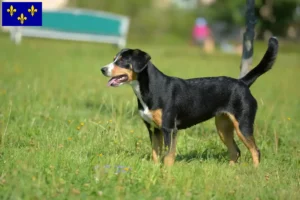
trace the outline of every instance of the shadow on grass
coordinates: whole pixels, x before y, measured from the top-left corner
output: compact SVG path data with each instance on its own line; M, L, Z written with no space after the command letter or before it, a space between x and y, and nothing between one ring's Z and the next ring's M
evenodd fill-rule
M92 101L87 100L87 101L84 102L85 107L89 109L102 108L104 104L102 104L98 102L97 103Z
M227 160L228 154L226 151L219 152L213 151L207 149L201 153L195 150L190 152L186 154L181 154L177 155L175 161L181 161L190 162L196 160L204 161L207 160L215 160L218 162L223 162Z
M220 152L211 151L207 149L205 151L201 153L195 150L190 152L186 154L180 154L176 155L175 162L178 162L183 161L188 163L196 160L200 161L211 160L216 161L219 163L227 162L228 160L228 152L224 151ZM149 151L149 154L144 154L140 156L140 159L146 159L150 161L152 160L151 154Z

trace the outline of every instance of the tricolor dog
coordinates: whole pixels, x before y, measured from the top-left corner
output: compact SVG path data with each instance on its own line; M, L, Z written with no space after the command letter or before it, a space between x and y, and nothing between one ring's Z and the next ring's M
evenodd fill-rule
M224 76L218 77L210 77L186 79L165 75L150 61L151 57L145 52L138 49L123 49L114 57L113 62L100 69L104 76L111 77L108 83L109 86L116 87L125 84L130 84L137 98L139 113L145 124L149 132L150 138L152 145L152 157L154 162L157 163L162 159L165 165L169 166L174 164L176 149L176 138L178 130L185 129L215 117L215 122L218 133L222 141L228 147L230 163L236 163L240 155L240 151L234 139L234 131L251 153L254 166L258 166L260 159L260 152L255 142L253 133L254 129L253 127L257 109L257 102L251 93L249 88L256 80L260 76L272 68L276 58L278 49L278 40L273 36L269 41L267 50L264 56L258 65L242 78L237 79Z

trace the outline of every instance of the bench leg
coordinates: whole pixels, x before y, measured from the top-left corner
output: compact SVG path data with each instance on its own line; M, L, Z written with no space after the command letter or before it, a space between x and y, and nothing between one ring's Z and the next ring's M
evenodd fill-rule
M19 27L15 27L11 29L10 30L10 35L11 39L14 43L18 45L19 44L21 43L22 39L22 35L21 28Z

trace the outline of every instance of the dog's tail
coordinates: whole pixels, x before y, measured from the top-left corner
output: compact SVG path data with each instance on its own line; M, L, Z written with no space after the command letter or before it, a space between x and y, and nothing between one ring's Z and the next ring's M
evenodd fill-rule
M278 50L278 40L275 38L277 37L272 37L269 39L268 48L265 54L259 64L249 72L243 77L240 80L242 81L249 87L254 83L257 78L263 74L271 69L276 59Z

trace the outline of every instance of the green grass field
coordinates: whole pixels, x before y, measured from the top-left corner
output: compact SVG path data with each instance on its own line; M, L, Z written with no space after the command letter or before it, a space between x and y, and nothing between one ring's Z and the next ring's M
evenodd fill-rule
M255 123L255 136L262 155L262 161L258 169L253 167L250 154L243 144L237 139L242 155L239 164L232 166L228 165L227 151L216 132L213 119L179 133L176 163L172 168L168 169L153 164L150 158L151 148L148 133L137 113L136 99L130 86L115 88L106 87L107 79L100 72L100 67L112 61L117 50L110 45L35 39L24 39L20 46L13 45L6 35L0 35L0 148L0 199L139 199L151 199L155 200L176 199L299 199L300 191L300 123L300 48L295 45L280 45L279 55L273 70L259 78L251 88L253 94L257 99L259 106ZM152 57L153 63L166 74L185 78L224 75L238 78L239 70L240 56L217 53L213 55L205 55L196 48L178 44L166 45L158 43L143 45L130 43L129 47L140 48L148 52ZM267 43L257 43L255 47L254 64L258 63L267 47Z

